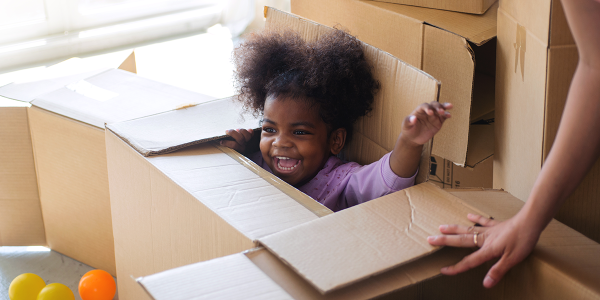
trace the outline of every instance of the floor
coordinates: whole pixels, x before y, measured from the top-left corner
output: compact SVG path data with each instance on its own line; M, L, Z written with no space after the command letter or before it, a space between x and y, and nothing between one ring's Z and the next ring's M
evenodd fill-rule
M135 52L137 68L137 73L141 76L219 98L233 95L232 79L233 67L230 61L231 52L235 43L227 29L216 25L205 33L178 39L136 47ZM58 282L67 285L74 293L76 299L80 299L76 288L82 275L93 268L47 248L43 247L0 247L0 299L8 299L8 287L15 277L23 273L34 273L40 276L48 283ZM62 65L68 67L92 69L98 67L117 67L122 59L128 56L132 49L125 49L78 59L74 59ZM47 66L39 66L0 75L0 85L18 81L27 81L37 78L43 78L47 72ZM22 106L27 104L20 103L0 97L0 106Z

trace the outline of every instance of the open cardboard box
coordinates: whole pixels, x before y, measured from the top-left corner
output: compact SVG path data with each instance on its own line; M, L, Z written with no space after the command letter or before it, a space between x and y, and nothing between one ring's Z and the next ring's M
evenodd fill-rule
M176 267L227 255L254 248L260 238L314 220L331 213L327 208L267 172L233 150L210 143L201 143L224 135L225 129L259 127L259 120L247 114L241 115L241 107L230 99L221 99L191 107L128 121L107 125L106 141L117 270L120 298L129 299L142 299L146 294L129 276L144 276ZM374 76L381 81L381 89L376 97L372 113L357 124L353 140L348 146L350 159L363 163L373 162L392 150L400 132L403 118L422 102L438 100L439 82L427 74L370 45L364 44L365 54L374 65ZM275 30L294 29L307 39L317 38L321 33L333 29L272 9L268 9L266 27ZM428 176L430 148L429 143L424 149L422 164L417 179L418 183L426 181Z
M482 14L486 12L490 6L498 0L466 0L458 1L436 0L375 0L377 1L408 5L431 8L445 10L467 13L478 14Z
M384 261L391 263L395 259L406 258L406 249L423 241L393 245L402 234L386 235L385 231L403 228L396 226L410 220L409 216L388 211L389 207L401 207L403 193L413 196L411 201L420 204L421 199L443 204L444 199L454 199L461 203L494 215L499 220L505 220L515 214L524 203L502 190L440 190L427 182L413 187L267 237L260 240L269 250L261 247L244 252L182 267L136 279L154 300L213 299L369 299L378 297L384 299L600 299L600 262L596 259L600 251L600 245L554 219L542 234L536 248L530 256L507 273L502 281L492 289L482 288L482 280L491 264L487 264L457 276L439 276L439 268L455 263L462 257L470 253L470 249L446 248L413 261L407 261L382 273L370 272L373 263ZM437 212L431 207L415 205L416 224L419 216L454 213L440 208ZM372 237L364 236L361 227L370 221L379 222L389 215L388 224L367 230ZM344 280L363 272L370 274L362 280L353 282ZM330 282L342 282L348 285L324 291L322 285L330 286ZM343 215L360 214L361 218L346 222ZM371 218L362 214L367 211L375 212ZM362 208L367 205L380 211ZM353 226L355 220L362 223ZM333 237L330 233L340 234ZM350 242L353 238L359 242Z
M494 188L503 188L522 200L527 200L537 177L554 141L566 100L569 87L578 62L578 52L567 23L560 0L550 0L527 2L502 0L498 14L498 44L496 94L497 101L496 152L494 159ZM569 199L564 203L556 216L557 219L596 241L600 241L600 181L600 161L597 161L582 182ZM534 13L537 18L530 18Z
M291 5L292 13L328 26L339 26L347 30L364 42L383 50L431 75L443 84L439 101L454 103L453 120L444 126L434 139L432 153L462 166L474 167L493 154L493 127L489 125L470 125L483 119L494 110L495 51L496 21L498 4L496 3L484 15L475 15L380 2L352 0L331 0L327 1L309 0L293 0ZM471 148L473 141L481 146ZM442 1L449 3L458 3L464 1Z
M0 146L2 165L0 172L0 246L46 245L52 249L96 268L104 269L115 276L114 245L110 206L104 132L104 123L123 121L170 110L182 105L207 101L214 98L152 81L120 69L96 69L73 75L65 75L60 72L50 72L52 76L43 80L10 84L0 87L0 96L31 104L20 107L0 107L0 137L3 142ZM133 53L120 66L125 69L136 71Z

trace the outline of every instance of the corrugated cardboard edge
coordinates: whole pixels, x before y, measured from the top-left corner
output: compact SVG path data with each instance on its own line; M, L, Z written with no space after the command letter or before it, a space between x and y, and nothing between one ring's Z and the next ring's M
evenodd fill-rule
M203 139L195 140L186 143L180 144L175 145L170 147L158 150L149 150L144 147L135 141L136 140L129 139L120 134L112 128L111 128L110 124L105 124L107 130L111 132L117 136L134 149L143 156L146 157L171 153L181 149L196 145L201 144L212 141L223 139L230 137L227 135L217 136Z

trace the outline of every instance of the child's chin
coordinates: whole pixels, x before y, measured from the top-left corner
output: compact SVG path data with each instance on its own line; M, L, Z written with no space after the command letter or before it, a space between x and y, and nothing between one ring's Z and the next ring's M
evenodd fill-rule
M300 180L298 180L296 176L290 176L290 174L275 173L276 176L284 181L289 184L293 186L294 186L300 182Z

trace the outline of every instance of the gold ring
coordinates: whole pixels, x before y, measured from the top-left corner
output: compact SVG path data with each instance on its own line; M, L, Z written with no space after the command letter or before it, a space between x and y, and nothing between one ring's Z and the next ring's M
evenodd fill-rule
M473 239L473 243L474 241L475 246L478 246L478 236L479 232L474 232Z

